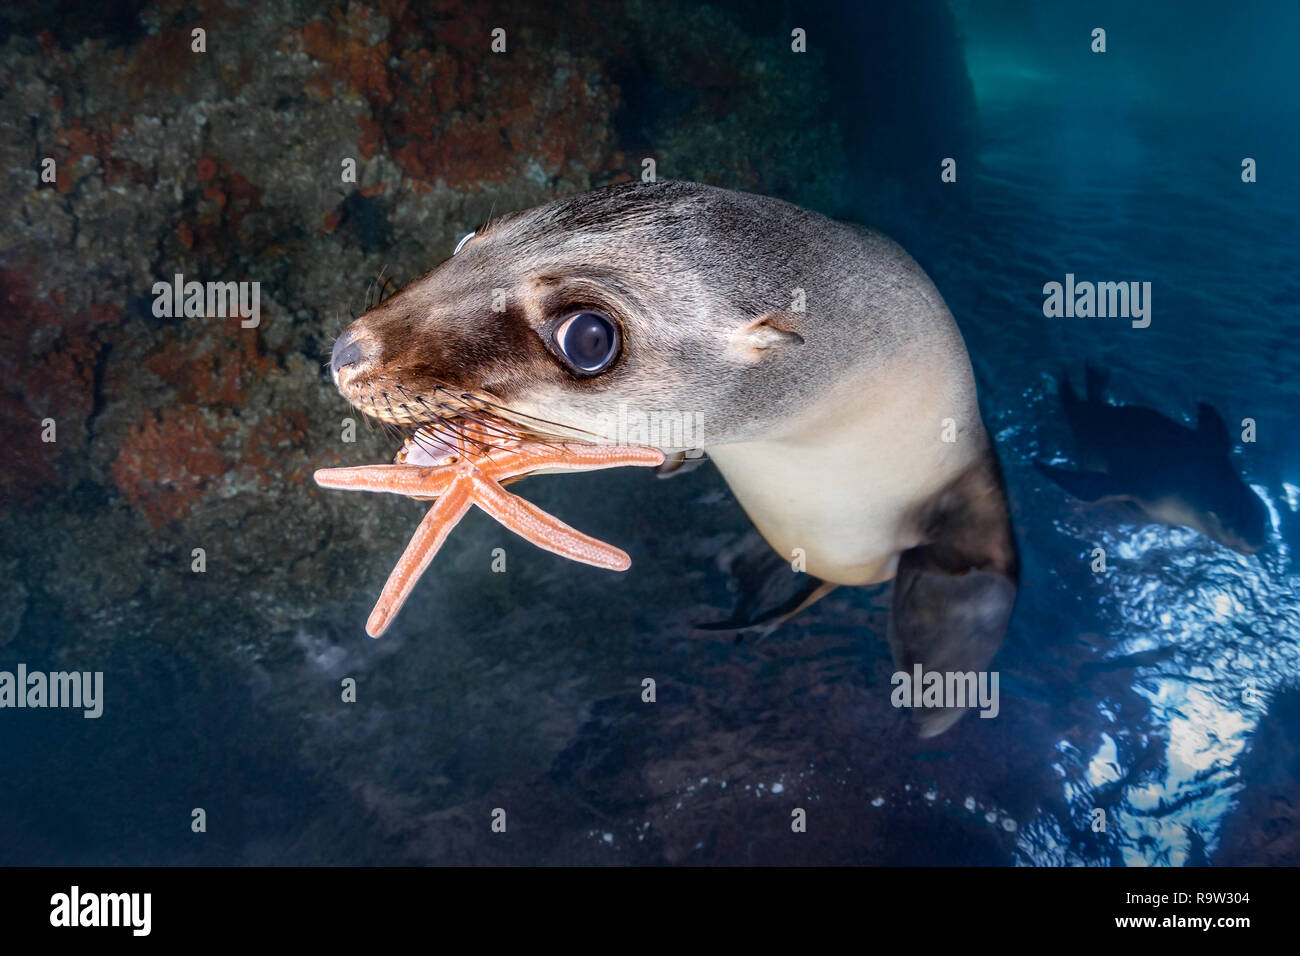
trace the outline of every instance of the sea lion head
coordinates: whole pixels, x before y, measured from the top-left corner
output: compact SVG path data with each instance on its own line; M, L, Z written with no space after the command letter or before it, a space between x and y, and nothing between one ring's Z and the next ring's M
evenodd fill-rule
M361 411L389 422L411 424L452 416L473 398L535 433L600 439L681 449L769 436L783 428L834 379L847 360L840 343L847 328L829 336L820 317L837 313L843 326L864 312L830 276L852 275L852 263L828 261L828 230L853 239L847 228L789 203L690 183L627 183L492 220L465 238L448 260L354 321L335 343L331 364L339 391ZM627 434L628 427L645 424L650 434ZM651 428L651 414L668 427Z
M1271 522L1265 503L1237 474L1225 456L1201 483L1204 487L1197 488L1193 498L1201 507L1189 509L1192 513L1184 516L1184 520L1168 522L1190 526L1222 544L1240 553L1248 555L1258 552L1266 545Z

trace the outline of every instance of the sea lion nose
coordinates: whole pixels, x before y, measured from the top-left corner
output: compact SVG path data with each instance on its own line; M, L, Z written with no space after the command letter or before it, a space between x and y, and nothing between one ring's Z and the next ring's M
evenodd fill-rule
M331 359L331 368L335 376L345 367L361 364L365 356L362 344L356 340L351 331L345 331L335 342L332 348Z

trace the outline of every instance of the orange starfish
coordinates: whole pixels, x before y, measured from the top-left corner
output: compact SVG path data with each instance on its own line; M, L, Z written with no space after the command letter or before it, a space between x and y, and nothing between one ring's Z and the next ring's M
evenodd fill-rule
M425 429L406 441L394 464L320 469L313 475L318 485L329 488L396 493L423 500L438 499L422 521L388 579L365 627L369 636L378 637L388 628L443 542L471 505L477 505L511 530L540 547L579 562L618 571L626 570L632 561L624 551L582 533L502 487L504 483L541 471L585 471L628 465L652 466L663 464L664 454L655 448L566 442L550 444L514 436L501 440L484 425L474 426L462 421L443 429L455 434L454 444Z

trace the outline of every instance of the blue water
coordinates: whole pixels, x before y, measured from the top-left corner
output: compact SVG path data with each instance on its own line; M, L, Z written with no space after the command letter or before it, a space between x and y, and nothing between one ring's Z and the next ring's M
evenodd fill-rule
M998 662L1027 707L1037 703L1036 744L1058 778L1059 798L1022 820L1014 855L1019 863L1183 864L1214 856L1220 824L1234 808L1244 750L1274 691L1294 686L1300 665L1300 595L1293 561L1300 490L1300 448L1292 425L1297 402L1300 283L1300 195L1285 168L1296 145L1294 68L1260 80L1277 43L1257 36L1258 57L1236 77L1237 102L1170 102L1158 92L1203 69L1205 47L1188 35L1179 61L1176 26L1167 20L1161 75L1116 82L1099 63L1058 62L1049 74L1031 49L970 50L984 139L981 174L973 189L974 227L930 241L922 229L911 242L959 318L977 368L987 420L1004 458L1025 560L1024 583L1012 631ZM1079 508L1028 466L1033 459L1071 452L1055 395L1055 378L1068 369L1080 383L1085 358L1114 370L1114 397L1193 421L1196 401L1210 401L1232 422L1255 418L1260 440L1241 447L1234 460L1272 513L1270 546L1254 557L1241 556L1187 530L1135 524L1125 514ZM1117 319L1044 319L1042 285L1071 272L1081 278L1142 279L1153 284L1153 322L1144 330ZM1241 160L1248 155L1271 173L1252 185L1240 181ZM1108 809L1105 837L1081 829L1097 806ZM1090 551L1100 545L1110 558L1105 576L1089 571ZM1116 28L1125 18L1090 15Z
M1270 692L1294 681L1300 659L1300 599L1292 561L1297 503L1295 441L1288 424L1296 402L1297 207L1284 190L1255 190L1239 181L1232 151L1177 142L1153 120L1117 130L1104 111L1072 118L1069 130L1040 150L1026 149L1025 124L1046 125L1022 109L986 112L988 190L977 204L988 229L964 256L932 263L955 311L968 316L967 339L977 359L990 424L1006 461L1025 554L1025 586L1003 664L1013 661L1027 695L1070 710L1083 724L1061 726L1054 766L1074 818L1097 806L1107 787L1115 840L1105 859L1130 863L1185 863L1192 830L1204 837L1212 854L1216 824L1232 806L1236 763ZM1118 396L1188 421L1196 401L1210 401L1234 422L1250 416L1272 437L1245 448L1236 461L1273 514L1270 548L1246 558L1186 530L1134 525L1124 517L1077 508L1027 466L1070 447L1049 378L1066 368L1078 378L1085 357L1115 370ZM1153 282L1153 322L1146 330L1115 319L1044 319L1040 286L1067 273L1139 278ZM1096 862L1097 853L1042 816L1025 827L1016 854L1025 862ZM1112 559L1104 578L1090 573L1089 552L1100 545ZM1247 679L1261 692L1257 704L1243 702ZM1129 773L1154 748L1157 758L1133 778ZM1161 156L1173 150L1188 158L1173 165Z

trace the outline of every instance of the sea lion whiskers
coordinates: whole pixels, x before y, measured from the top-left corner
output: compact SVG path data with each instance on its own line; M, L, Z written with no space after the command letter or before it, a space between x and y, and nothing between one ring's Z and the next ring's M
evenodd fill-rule
M472 433L457 419L449 417L436 417L416 425L408 440L414 441L427 449L426 436L430 431L443 439L448 440L453 448L459 448L468 456L471 446L480 454L489 454L496 446L478 435Z
M408 440L409 436L402 426L380 419L379 421L383 431L384 435L391 439L404 443Z
M456 439L462 439L476 447L480 454L486 455L503 446L496 445L485 432L495 433L511 443L529 438L520 432L499 427L478 415L472 407L454 407L444 402L433 404L422 395L412 394L401 385L392 386L429 413L429 417L415 422L416 431L412 435L418 442L421 430L427 428L453 440L457 447L462 447ZM475 431L466 427L465 420L472 421L478 426ZM398 407L409 410L409 405L404 403Z
M503 419L508 419L512 416L526 418L531 421L555 428L563 429L588 438L582 440L601 439L597 433L575 426L571 426L535 416L490 401L480 396L464 393L459 397L463 399L472 398L481 402L489 407ZM556 435L556 440L563 440L568 436Z
M476 423L480 428L501 436L508 441L515 442L523 440L559 451L563 451L560 445L541 436L530 430L526 432L519 428L501 428L501 424L514 425L518 423L508 422L499 417L490 415L486 417L468 409L457 410L441 402L439 407L456 413L459 417Z
M447 404L439 402L437 407L441 409L452 413L457 416L474 422L489 432L500 435L506 438L513 438L522 437L518 432L501 428L493 424L492 420L468 409L458 410Z
M430 401L422 395L413 393L395 382L389 386L401 393L430 413L428 419L416 421L416 425L451 418L463 418L478 423L487 431L510 441L525 440L555 448L557 442L568 440L591 441L600 439L599 435L581 428L565 425L525 413L494 401L481 394L454 390L437 382L433 386L434 392L445 396L445 400ZM545 434L532 423L538 423L556 429L562 429L572 434Z
M391 285L396 291L396 284L391 276L384 275L388 265L384 265L379 272L367 285L365 296L365 311L368 311L378 305L382 304L387 298L384 294ZM372 294L376 295L372 302ZM377 287L379 292L374 293Z
M405 438L433 453L436 449L429 444L427 432L431 432L450 443L451 447L460 448L465 457L474 458L492 454L525 441L563 452L561 447L512 422L491 414L471 403L479 400L474 396L458 396L445 386L435 385L435 391L444 392L457 405L447 401L433 401L396 383L390 383L390 388L408 401L398 403L396 407L403 411L412 431L405 433ZM416 404L425 414L419 414L411 409ZM391 403L387 409L392 413Z
M471 447L475 447L479 454L486 455L493 450L491 445L480 441L455 423L448 421L441 421L437 423L426 423L415 430L405 441L418 445L434 455L440 448L430 440L429 432L444 440L444 446L456 449L462 457L471 457Z

